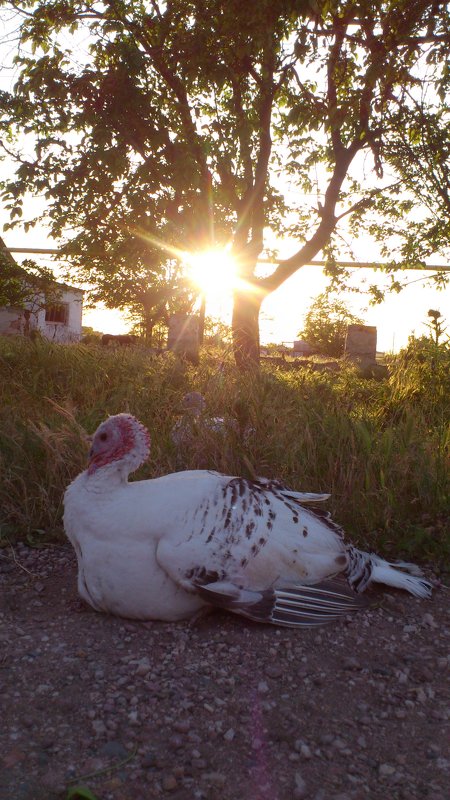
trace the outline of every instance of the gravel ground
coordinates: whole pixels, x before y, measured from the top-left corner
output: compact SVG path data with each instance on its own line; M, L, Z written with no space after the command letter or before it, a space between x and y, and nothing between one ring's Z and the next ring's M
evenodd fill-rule
M195 625L131 622L95 613L77 601L75 558L69 545L38 550L21 545L0 551L0 764L0 800L50 800L66 797L71 786L87 786L99 800L141 800L164 797L192 800L387 800L445 800L449 795L449 588L438 589L431 601L418 600L402 593L373 591L374 607L332 627L302 631L253 624L220 612L199 620Z

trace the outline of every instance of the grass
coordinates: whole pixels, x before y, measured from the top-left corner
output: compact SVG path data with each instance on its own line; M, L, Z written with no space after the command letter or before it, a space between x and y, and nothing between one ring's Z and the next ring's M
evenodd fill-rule
M363 379L349 366L337 375L297 369L294 373L265 364L259 374L240 376L229 357L206 351L197 367L184 364L170 355L152 358L143 348L111 350L79 345L68 346L0 336L0 543L22 538L34 545L62 538L62 499L67 484L86 466L87 437L106 416L123 411L132 412L148 426L152 437L152 451L149 461L136 477L152 477L181 468L212 468L231 474L275 476L297 489L333 493L328 507L356 544L384 553L443 564L449 555L449 446L450 360L448 348L418 360L401 357L391 364L388 380ZM177 454L169 436L185 392L193 390L203 392L210 415L235 417L248 432L244 444L233 428L226 439L205 428L186 452Z

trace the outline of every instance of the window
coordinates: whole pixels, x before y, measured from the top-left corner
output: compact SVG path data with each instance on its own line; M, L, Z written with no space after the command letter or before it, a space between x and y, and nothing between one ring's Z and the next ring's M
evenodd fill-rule
M45 314L45 322L52 323L58 323L67 324L68 320L68 304L63 303L49 305L46 309Z

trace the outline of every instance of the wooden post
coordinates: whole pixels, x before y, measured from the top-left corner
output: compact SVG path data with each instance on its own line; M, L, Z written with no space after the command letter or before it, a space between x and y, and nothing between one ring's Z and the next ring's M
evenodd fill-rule
M168 349L187 359L193 363L198 363L199 357L199 321L198 316L178 313L171 316L169 320L168 343Z

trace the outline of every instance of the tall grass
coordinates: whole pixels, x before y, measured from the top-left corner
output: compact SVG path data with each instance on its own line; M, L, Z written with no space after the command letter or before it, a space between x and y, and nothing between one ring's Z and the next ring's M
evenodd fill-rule
M365 380L349 367L336 375L303 370L292 372L263 367L260 373L241 376L227 358L206 352L197 367L185 364L171 356L153 357L143 349L103 349L99 347L58 345L45 342L0 337L0 542L26 536L31 543L61 537L62 494L72 478L86 466L87 437L106 416L123 411L132 412L148 426L152 437L152 456L136 477L152 477L180 468L210 468L233 474L273 476L298 489L333 493L328 507L356 542L363 546L418 559L432 559L443 563L450 552L448 523L450 478L448 473L450 391L445 391L446 371L418 377L401 359L391 367L391 377L385 381ZM246 432L244 440L231 425L226 437L205 427L183 453L177 452L169 435L181 407L182 396L189 390L201 391L207 400L208 414L235 418Z

